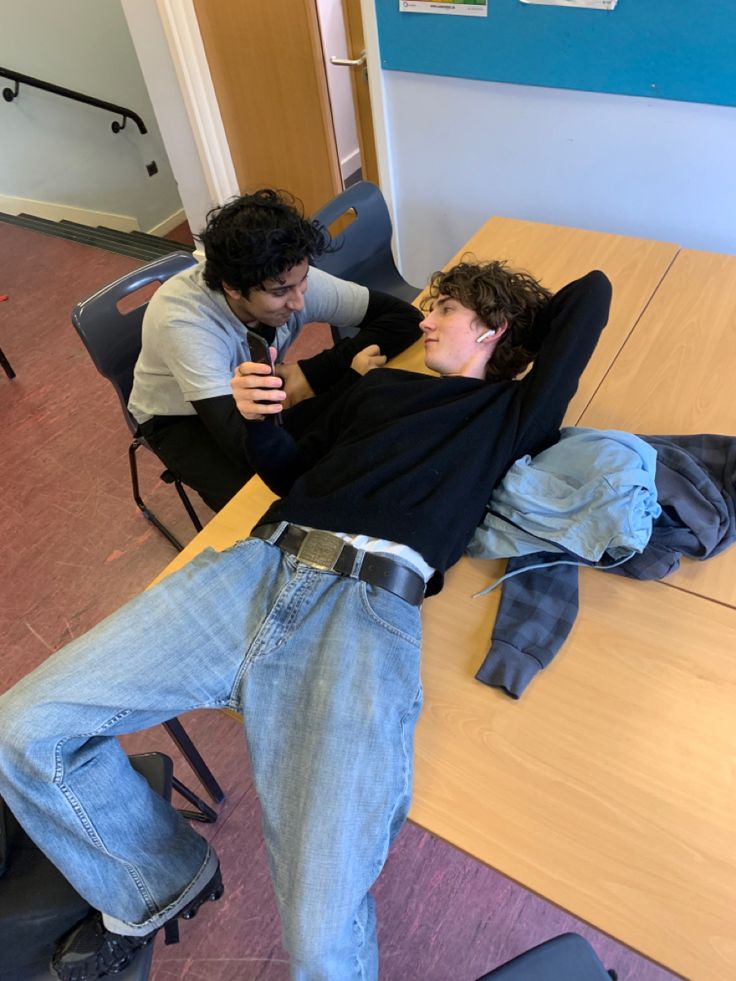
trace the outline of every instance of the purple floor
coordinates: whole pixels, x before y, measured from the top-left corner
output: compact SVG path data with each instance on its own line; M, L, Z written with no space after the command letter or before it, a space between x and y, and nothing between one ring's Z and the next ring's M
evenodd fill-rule
M0 564L3 586L0 596L0 634L5 640L0 662L0 688L6 689L70 639L79 635L141 590L174 556L170 544L140 516L131 498L126 455L128 436L113 390L97 374L68 320L73 303L139 264L133 260L0 223L0 293L10 296L0 307L0 344L18 375L12 382L0 372L2 447L0 475ZM383 981L469 981L544 939L572 929L588 937L607 966L617 969L621 981L666 981L674 976L409 823L401 833L376 887ZM288 976L260 832L258 806L248 772L239 723L223 714L200 712L182 720L228 793L217 823L204 832L217 844L226 883L226 897L183 926L181 944L168 947L157 937L152 981L284 981ZM143 496L180 537L188 541L193 532L172 488L158 482L161 465L141 452ZM128 750L161 749L175 758L177 776L199 789L165 732L156 728L125 740Z

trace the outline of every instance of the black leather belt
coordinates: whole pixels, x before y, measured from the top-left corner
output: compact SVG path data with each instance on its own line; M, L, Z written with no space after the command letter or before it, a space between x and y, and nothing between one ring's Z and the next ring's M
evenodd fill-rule
M419 574L385 556L357 549L336 535L319 530L307 531L298 526L286 524L282 531L272 542L283 551L316 568L359 579L392 592L414 606L420 606L424 597L425 583ZM257 526L252 530L251 536L269 541L279 528L279 524L270 523Z

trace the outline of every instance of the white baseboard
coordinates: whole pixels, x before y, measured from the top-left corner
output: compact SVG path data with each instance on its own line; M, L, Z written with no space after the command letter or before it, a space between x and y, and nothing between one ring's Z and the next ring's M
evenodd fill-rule
M127 232L140 230L139 223L135 217L97 211L61 204L0 194L0 211L13 215L24 213L52 221L68 220L95 227L99 225Z
M359 148L357 148L340 161L341 175L343 181L349 177L359 169L361 165L360 154Z
M186 220L186 214L183 208L178 210L158 224L148 230L148 234L160 236L164 236L169 232L181 224Z

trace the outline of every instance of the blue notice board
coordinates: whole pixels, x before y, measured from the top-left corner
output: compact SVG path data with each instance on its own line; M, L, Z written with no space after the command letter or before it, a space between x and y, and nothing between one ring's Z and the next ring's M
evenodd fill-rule
M399 12L399 0L376 1L382 68L426 74L736 106L736 2L732 0L620 0L613 11L526 4L516 0L488 0L488 18L461 17Z

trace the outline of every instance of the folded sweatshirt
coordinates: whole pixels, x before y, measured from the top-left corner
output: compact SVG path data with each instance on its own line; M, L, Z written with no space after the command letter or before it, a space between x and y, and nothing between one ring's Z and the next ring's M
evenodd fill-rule
M544 550L566 553L588 562L598 562L606 555L615 560L643 551L651 534L653 521L661 513L655 485L656 450L637 436L623 431L570 427L561 430L560 441L534 457L526 455L515 462L491 496L487 513L468 546L468 553L474 557L497 558L534 553Z
M660 579L678 569L682 555L701 560L722 552L736 540L736 437L702 434L679 436L641 436L657 451L656 490L662 513L654 522L651 536L644 551L609 572L643 580ZM518 699L535 675L553 659L568 637L578 613L578 567L555 564L560 555L547 552L508 560L508 573L533 564L543 566L506 580L493 630L490 649L475 677L489 686L498 687Z

